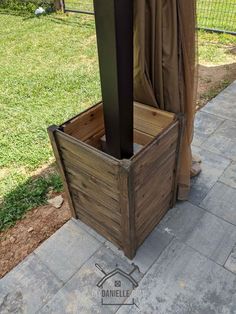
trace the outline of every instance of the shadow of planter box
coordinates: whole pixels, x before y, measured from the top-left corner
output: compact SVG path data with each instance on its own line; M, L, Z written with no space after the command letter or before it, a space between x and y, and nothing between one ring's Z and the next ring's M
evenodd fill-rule
M160 221L170 207L174 205L176 198L176 192L179 158L182 134L182 118L174 114L137 103L134 104L134 140L136 144L141 145L141 149L128 160L119 160L103 152L101 138L105 135L102 103L99 103L60 126L52 126L48 128L50 138L56 159L64 184L73 216L84 222L124 251L125 255L130 259L134 257L137 249Z

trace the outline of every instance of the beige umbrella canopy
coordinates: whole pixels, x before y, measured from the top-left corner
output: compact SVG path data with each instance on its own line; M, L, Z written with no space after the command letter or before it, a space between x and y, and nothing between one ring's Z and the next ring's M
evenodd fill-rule
M181 164L180 173L178 181L178 198L182 200L187 199L190 187L190 174L192 162L191 145L193 134L193 125L195 109L195 68L195 56L196 0L135 0L134 27L135 60L134 73L134 96L137 101L168 111L176 113L185 113L186 121L183 143L181 151Z

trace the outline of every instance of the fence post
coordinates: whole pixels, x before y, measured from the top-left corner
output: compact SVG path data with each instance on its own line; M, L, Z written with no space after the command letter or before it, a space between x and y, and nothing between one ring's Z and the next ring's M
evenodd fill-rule
M55 11L59 11L61 10L64 14L65 12L65 4L64 0L54 0L54 7Z

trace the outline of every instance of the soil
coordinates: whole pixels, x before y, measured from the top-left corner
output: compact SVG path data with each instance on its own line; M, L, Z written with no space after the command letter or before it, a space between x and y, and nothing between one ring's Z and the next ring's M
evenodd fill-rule
M60 209L56 209L50 205L39 207L28 212L23 219L17 222L15 226L5 231L0 233L0 278L3 276L20 262L29 254L35 250L40 244L48 238L67 221L71 218L69 208L64 194L62 194L65 201ZM199 65L199 76L197 102L197 109L199 109L205 105L208 101L216 95L227 85L236 79L236 63L218 66L206 65ZM35 175L42 172L42 170L48 172L51 168L47 165L35 173Z
M197 100L197 111L201 108L210 100L218 94L222 90L236 79L236 62L231 64L226 64L217 66L209 65L199 65L198 89Z
M3 276L20 262L29 254L35 250L40 244L48 238L66 222L70 219L70 211L64 194L62 194L64 201L61 208L57 209L50 205L42 206L27 212L23 219L17 222L16 225L9 229L0 233L0 278ZM52 196L58 195L56 194Z

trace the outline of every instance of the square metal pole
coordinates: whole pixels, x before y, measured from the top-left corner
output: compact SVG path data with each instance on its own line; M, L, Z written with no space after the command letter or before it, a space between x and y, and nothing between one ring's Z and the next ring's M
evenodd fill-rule
M104 114L107 152L118 159L129 158L133 155L133 0L94 0L95 17L99 60L100 73Z

